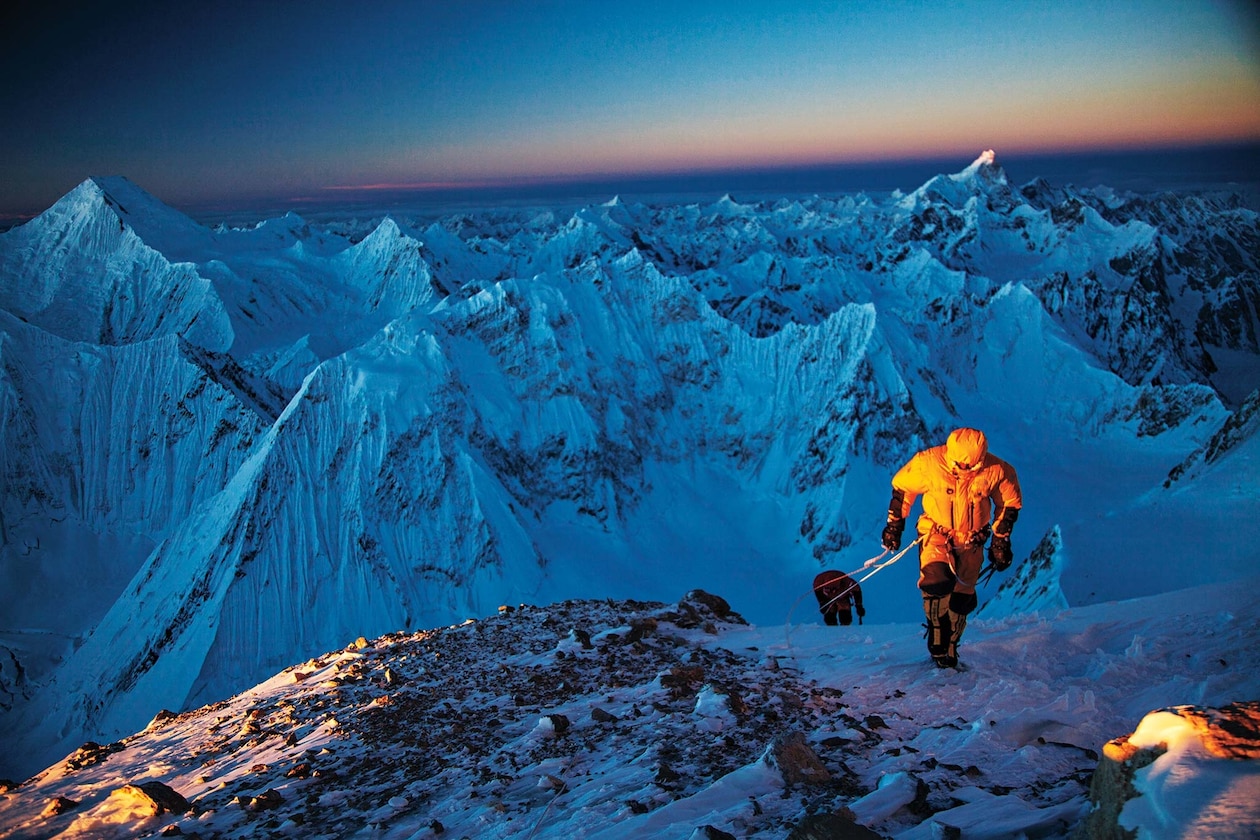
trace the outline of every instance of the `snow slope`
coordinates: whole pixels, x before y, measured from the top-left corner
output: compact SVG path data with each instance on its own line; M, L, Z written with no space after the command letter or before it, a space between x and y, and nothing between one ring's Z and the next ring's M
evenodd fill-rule
M236 697L176 716L163 712L143 731L112 744L86 746L0 797L0 837L118 838L155 835L169 825L205 837L604 837L783 836L807 819L846 813L884 838L934 838L953 830L974 838L1065 837L1089 811L1089 782L1104 741L1136 730L1135 741L1165 740L1173 746L1138 782L1141 795L1125 804L1119 821L1142 837L1252 838L1260 827L1255 762L1214 758L1151 713L1173 704L1219 704L1260 693L1260 600L1255 579L1148 598L971 623L963 648L964 672L930 666L917 624L749 626L719 599L693 592L677 604L583 600L520 608L445 628L360 641L292 666ZM189 800L191 811L147 815L116 789L160 781ZM821 762L813 766L781 747L793 732ZM58 816L44 811L58 796L70 801ZM708 825L726 835L694 834Z
M1228 196L1128 196L1035 183L1016 189L989 156L903 196L790 197L777 202L646 206L613 201L566 215L510 209L423 222L398 218L315 227L293 214L243 229L205 229L121 179L90 179L38 219L0 235L0 577L0 738L0 773L23 777L87 740L112 740L144 724L161 705L180 710L228 696L291 663L357 637L440 626L511 603L599 597L668 600L687 587L721 590L761 627L784 622L820 568L857 569L876 551L892 472L911 454L961 424L984 427L996 452L1019 467L1026 503L1014 540L1021 558L1052 533L1060 576L1040 603L1079 606L1251 575L1260 528L1255 462L1257 237L1257 214ZM901 563L866 584L871 621L918 621L914 568Z

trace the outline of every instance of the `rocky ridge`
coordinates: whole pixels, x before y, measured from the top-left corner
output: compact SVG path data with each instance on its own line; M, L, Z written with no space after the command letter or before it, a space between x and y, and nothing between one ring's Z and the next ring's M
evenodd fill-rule
M0 810L5 838L189 836L209 838L346 837L363 830L416 837L576 836L601 836L599 825L612 836L683 828L697 804L721 791L724 805L723 828L696 821L692 828L708 837L804 831L820 821L860 831L852 804L876 829L898 831L975 798L974 788L1001 799L1014 793L977 766L956 766L914 746L922 725L890 708L878 715L800 673L789 657L754 648L732 649L713 643L744 621L722 598L694 590L676 604L588 601L500 609L500 615L432 631L393 634L353 644L296 665L240 696L181 714L161 712L145 730L111 744L86 743L62 762L21 784L9 783ZM1080 806L1061 807L1082 795L1095 752L1052 744L1058 778L1018 792L1024 806L1050 809L1034 823L1066 828ZM872 800L876 766L904 753L916 768Z

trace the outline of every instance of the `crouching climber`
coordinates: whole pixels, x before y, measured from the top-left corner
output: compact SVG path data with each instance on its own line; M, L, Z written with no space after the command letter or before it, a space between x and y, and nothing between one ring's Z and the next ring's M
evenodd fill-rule
M894 475L887 522L882 535L883 547L894 552L900 548L905 522L917 497L923 497L923 512L917 522L920 559L919 583L927 622L928 651L938 668L958 667L957 647L970 613L977 605L976 586L981 570L985 541L989 541L988 556L993 568L1002 572L1010 567L1013 556L1009 536L1023 504L1016 469L988 451L986 436L977 429L961 428L951 432L945 444L920 451Z
M813 588L819 604L819 608L827 625L850 625L853 619L851 614L856 611L860 623L866 612L862 603L862 592L859 584L846 574L836 571L823 571L815 577Z

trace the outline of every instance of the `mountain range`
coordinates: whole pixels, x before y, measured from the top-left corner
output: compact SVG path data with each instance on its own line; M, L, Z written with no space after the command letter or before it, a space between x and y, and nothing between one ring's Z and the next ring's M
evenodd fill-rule
M756 625L805 620L813 575L822 568L859 569L878 551L892 471L960 424L985 429L992 449L1018 467L1026 501L1014 538L1023 570L981 592L987 619L1048 605L1077 607L1244 578L1256 571L1260 358L1260 219L1239 197L1225 194L1132 194L1035 182L1013 187L990 151L969 166L905 192L649 206L613 200L563 215L541 208L312 224L292 214L246 227L204 227L119 177L88 179L37 218L0 235L0 736L7 745L0 774L24 777L90 740L109 741L143 727L159 709L183 710L220 700L357 637L423 630L494 613L500 605L584 598L671 600L692 587L718 591ZM866 583L869 621L913 621L919 609L911 559Z

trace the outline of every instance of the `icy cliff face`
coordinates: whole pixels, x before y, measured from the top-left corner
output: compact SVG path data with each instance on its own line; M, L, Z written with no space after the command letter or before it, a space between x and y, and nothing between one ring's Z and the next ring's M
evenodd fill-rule
M33 768L59 757L87 737L106 739L141 726L156 710L213 700L351 637L435 626L508 603L578 597L667 598L680 587L709 586L732 594L740 611L761 622L781 621L819 567L855 568L877 550L891 471L958 424L984 426L995 450L1019 466L1028 503L1016 540L1054 528L1074 560L1113 547L1093 525L1101 505L1125 534L1159 530L1130 511L1192 508L1200 502L1186 481L1162 487L1170 472L1227 427L1232 447L1195 465L1195 476L1230 473L1254 425L1231 421L1229 406L1257 387L1255 213L1222 199L1123 198L1036 183L1014 190L990 155L957 174L938 177L908 195L650 207L614 201L563 217L531 210L455 216L427 226L386 218L365 234L316 228L292 214L247 230L206 230L120 179L88 180L40 218L0 236L0 467L3 471L0 613L0 730L20 740ZM871 584L868 605L888 618L913 618L912 562ZM1062 584L1068 602L1120 597L1133 582L1089 573ZM1227 535L1224 554L1242 556L1257 535L1249 524Z

